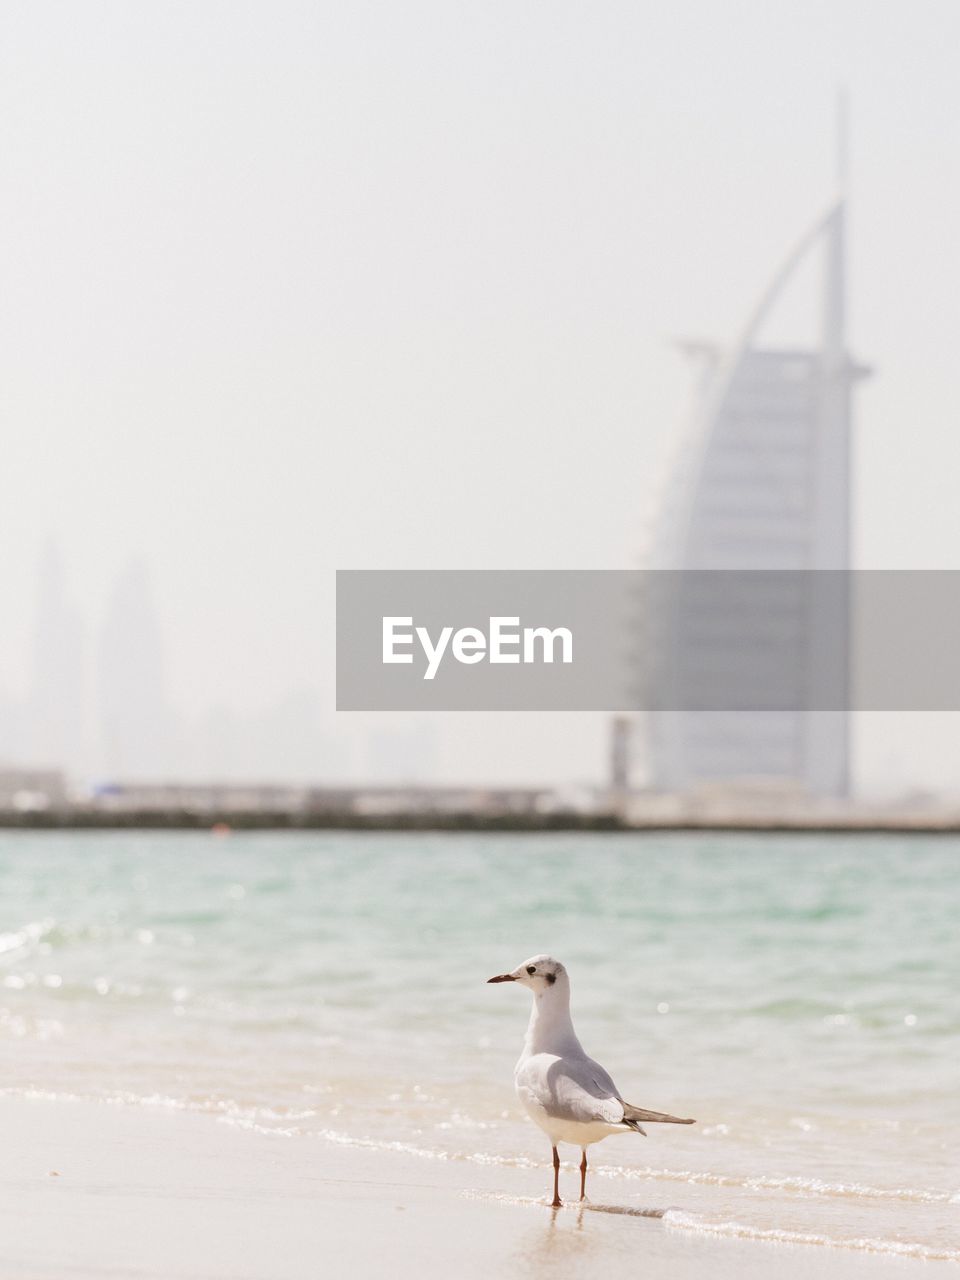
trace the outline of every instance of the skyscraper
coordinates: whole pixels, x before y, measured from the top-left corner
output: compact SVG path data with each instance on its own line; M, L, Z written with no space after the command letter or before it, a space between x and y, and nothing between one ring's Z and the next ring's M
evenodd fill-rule
M845 213L843 124L841 119L838 194L785 259L759 301L740 338L730 350L712 352L696 419L661 517L654 557L655 568L681 570L848 570L850 563L850 471L851 387L867 371L848 356L845 333ZM842 711L721 711L663 710L649 716L650 781L659 789L683 790L699 783L773 779L794 782L817 794L845 795L850 784L847 715ZM816 254L821 265L819 334L809 345L767 344L763 332L801 268ZM692 611L678 629L679 643L692 647L704 640L706 616ZM846 654L848 620L845 609L836 638L838 655Z
M78 611L70 599L59 549L51 540L44 547L39 568L37 601L32 644L33 677L25 715L27 739L21 756L26 762L41 766L75 770L80 768L85 755L84 692L84 628Z
M178 761L175 749L175 721L167 700L160 621L154 603L149 567L143 560L133 560L120 575L112 591L100 637L98 684L103 765L110 779L132 780L155 779L176 772Z

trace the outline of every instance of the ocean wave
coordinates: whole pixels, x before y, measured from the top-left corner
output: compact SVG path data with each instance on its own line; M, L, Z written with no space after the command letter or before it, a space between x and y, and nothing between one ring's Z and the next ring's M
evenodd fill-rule
M30 922L18 930L0 934L0 954L14 952L43 940L48 940L56 927L56 922L51 918Z
M817 1233L800 1232L776 1228L761 1228L734 1221L712 1222L682 1210L670 1209L663 1214L663 1222L670 1228L698 1234L721 1236L792 1245L818 1246L878 1254L888 1256L960 1263L960 1251L914 1242L866 1237L849 1238L828 1236Z
M307 1138L358 1149L400 1153L424 1159L520 1169L541 1169L546 1162L528 1156L444 1149L393 1139L380 1139L302 1123L315 1120L320 1113L312 1108L279 1108L214 1097L185 1098L156 1093L143 1094L121 1091L93 1095L33 1088L2 1087L0 1095L51 1101L87 1102L206 1114L237 1128L281 1138ZM743 1175L707 1170L674 1169L661 1167L597 1164L590 1166L593 1174L611 1180L671 1182L693 1186L712 1186L749 1191L766 1191L834 1199L888 1201L922 1204L960 1204L960 1192L933 1188L903 1187L879 1187L857 1182L833 1182L796 1175ZM467 1130L474 1126L463 1124L464 1116L457 1127Z
M590 1171L604 1178L651 1181L666 1181L696 1185L729 1187L733 1189L793 1192L830 1198L892 1200L925 1204L958 1203L958 1194L936 1189L912 1188L881 1188L859 1183L833 1183L796 1176L740 1176L715 1172L593 1164ZM389 1141L354 1135L331 1129L297 1130L296 1136L303 1134L341 1145L365 1149L395 1151L429 1159L455 1161L512 1168L541 1168L546 1162L523 1156L500 1155L482 1152L460 1152L424 1147L396 1140ZM278 1132L265 1126L264 1132Z
M936 1189L912 1188L881 1188L859 1183L835 1183L797 1176L743 1176L707 1171L679 1170L661 1168L591 1164L591 1173L611 1179L666 1181L696 1185L728 1187L733 1189L793 1192L831 1198L891 1200L925 1204L958 1203L958 1194ZM477 1152L452 1152L405 1143L357 1136L329 1129L310 1130L308 1135L341 1145L367 1149L398 1151L424 1158L457 1161L513 1168L540 1168L546 1163L523 1156L511 1156Z
M266 1125L263 1121L281 1121L288 1126L290 1121L310 1119L318 1113L312 1109L278 1109L261 1105L243 1104L231 1099L210 1097L186 1098L158 1093L140 1094L119 1090L106 1093L82 1093L27 1087L8 1086L0 1089L0 1097L16 1097L34 1101L85 1103L201 1114L215 1117L242 1127L251 1127L256 1123L261 1124L263 1133L278 1133L284 1136L298 1136L308 1131L289 1127L282 1129Z
M819 1179L796 1176L736 1175L705 1171L641 1168L630 1166L598 1166L593 1170L601 1176L674 1181L695 1185L719 1186L749 1190L783 1191L832 1198L892 1200L919 1203L956 1203L957 1194L942 1190L906 1187L882 1188L860 1183L827 1182Z

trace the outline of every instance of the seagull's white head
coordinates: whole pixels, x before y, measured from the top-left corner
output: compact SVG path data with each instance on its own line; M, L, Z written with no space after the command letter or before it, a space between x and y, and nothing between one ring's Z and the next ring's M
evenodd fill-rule
M567 988L569 982L566 970L562 963L548 955L542 954L530 958L511 972L501 974L488 979L488 983L516 982L529 988L537 995L555 988Z

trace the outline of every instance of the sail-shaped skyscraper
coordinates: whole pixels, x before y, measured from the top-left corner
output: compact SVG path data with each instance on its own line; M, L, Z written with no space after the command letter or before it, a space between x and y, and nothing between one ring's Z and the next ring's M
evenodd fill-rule
M844 140L841 120L838 194L782 263L733 348L712 355L694 422L660 517L652 567L673 570L846 570L850 567L851 388L866 370L851 359L846 344ZM667 708L648 714L648 780L657 790L684 791L703 783L733 783L759 779L781 780L820 795L845 795L849 785L848 718L843 710L708 711ZM798 273L818 257L821 266L818 335L807 344L769 343L763 333ZM694 647L701 640L695 608L674 631L674 642ZM848 618L845 609L833 641L837 655L846 654Z

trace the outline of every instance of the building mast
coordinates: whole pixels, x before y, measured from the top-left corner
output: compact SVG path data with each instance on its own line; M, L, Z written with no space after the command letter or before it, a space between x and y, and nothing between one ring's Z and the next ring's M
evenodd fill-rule
M847 177L847 112L845 95L840 93L837 105L837 182L836 201L825 230L823 306L821 341L821 356L823 363L823 390L819 430L818 501L811 569L848 569L850 557L849 500L849 428L850 368L845 339L846 282L845 277L845 213Z

